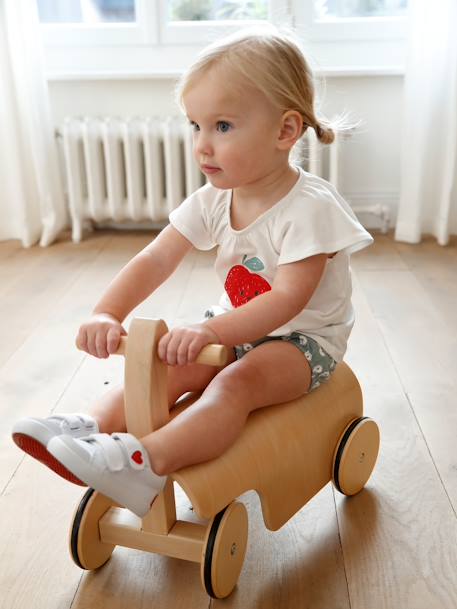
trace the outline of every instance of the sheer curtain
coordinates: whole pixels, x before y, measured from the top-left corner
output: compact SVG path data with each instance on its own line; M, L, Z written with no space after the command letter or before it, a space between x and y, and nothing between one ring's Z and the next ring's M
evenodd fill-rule
M423 233L431 233L441 245L447 244L450 234L457 233L457 40L455 32L457 21L457 0L440 0L434 3L427 0L412 0L410 9L411 25L407 66L405 81L403 116L403 140L400 203L395 235L397 240L414 243L420 241Z
M20 239L26 248L38 242L43 246L51 244L67 222L63 190L60 176L46 81L44 75L36 0L2 0L0 4L0 210L2 221L0 225L0 239Z

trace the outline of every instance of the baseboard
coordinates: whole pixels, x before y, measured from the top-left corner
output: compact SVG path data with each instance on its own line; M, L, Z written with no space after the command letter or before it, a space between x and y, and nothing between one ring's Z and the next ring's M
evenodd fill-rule
M342 193L361 222L367 229L379 229L384 233L394 226L398 208L399 198L399 191L380 191L378 192L348 192Z

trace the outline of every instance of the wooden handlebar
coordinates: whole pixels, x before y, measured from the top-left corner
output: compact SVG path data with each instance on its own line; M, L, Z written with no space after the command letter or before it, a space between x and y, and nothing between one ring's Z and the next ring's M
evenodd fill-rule
M227 362L228 356L228 351L226 346L217 344L209 344L203 348L196 359L196 363L217 366L222 366ZM121 335L118 350L113 354L118 355L125 355L126 351L128 337ZM76 344L77 348L80 349L79 345Z

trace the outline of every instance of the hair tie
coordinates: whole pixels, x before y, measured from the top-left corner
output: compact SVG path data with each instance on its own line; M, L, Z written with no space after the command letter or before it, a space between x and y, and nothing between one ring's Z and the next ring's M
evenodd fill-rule
M317 125L316 123L315 130L316 134L319 139L323 136L324 131L323 130L318 123Z

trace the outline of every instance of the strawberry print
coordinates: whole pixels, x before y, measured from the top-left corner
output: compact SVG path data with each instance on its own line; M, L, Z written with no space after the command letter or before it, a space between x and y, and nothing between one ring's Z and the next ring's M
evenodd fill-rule
M242 260L242 264L233 266L227 275L224 286L232 304L236 308L246 303L253 298L261 294L271 290L270 284L263 278L259 274L249 272L252 271L264 270L264 265L260 259L256 257L251 258L247 260L246 254Z

